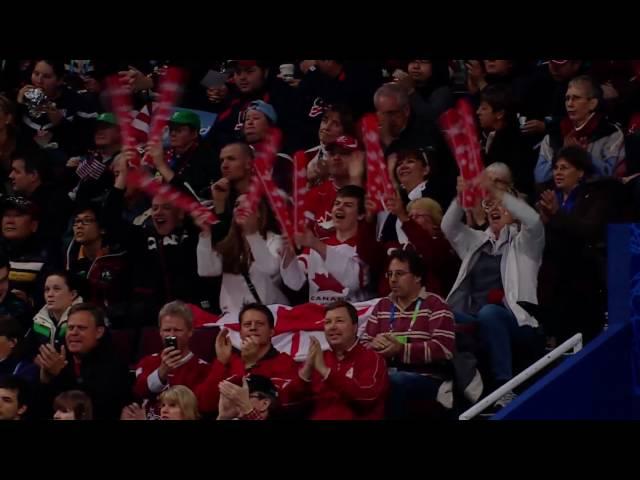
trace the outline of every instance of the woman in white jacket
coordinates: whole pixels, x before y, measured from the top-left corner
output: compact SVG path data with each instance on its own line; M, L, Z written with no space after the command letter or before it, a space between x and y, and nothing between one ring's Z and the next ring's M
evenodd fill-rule
M210 230L195 218L202 230L197 248L198 274L202 277L213 277L222 275L222 283L220 297L220 307L223 313L231 311L240 311L245 303L281 304L288 305L288 299L280 289L280 276L279 263L282 246L282 237L277 232L277 226L266 204L262 200L257 212L249 213L244 206L245 196L241 195L237 200L234 212L234 222L226 237L213 248Z
M490 195L483 203L489 219L489 227L484 231L474 230L461 222L464 213L458 199L454 200L443 218L441 229L462 261L458 276L446 300L454 311L456 323L478 322L480 336L487 344L496 388L512 378L511 342L535 342L539 323L517 304L523 300L537 305L537 279L544 246L544 226L537 212L522 200L502 188L485 171L480 178L480 184ZM465 182L459 177L457 190L460 194L466 187ZM513 398L513 393L505 396L503 404Z

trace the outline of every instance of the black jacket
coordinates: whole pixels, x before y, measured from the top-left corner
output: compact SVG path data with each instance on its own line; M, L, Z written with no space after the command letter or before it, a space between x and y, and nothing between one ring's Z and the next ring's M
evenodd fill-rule
M5 296L5 297L0 304L0 315L9 315L16 319L19 323L22 329L23 334L27 332L31 328L33 315L30 306L9 291Z
M178 299L207 308L211 305L211 297L217 293L206 290L205 283L200 281L197 272L197 264L196 249L199 237L199 230L188 220L184 226L176 228L170 235L159 236L150 220L141 227L123 222L120 215L123 209L124 191L113 188L107 198L104 209L107 228L114 240L118 242L127 250L131 264L132 302L143 310L129 314L132 320L155 323L158 310L167 302ZM142 314L142 318L132 318Z
M108 330L95 349L81 358L79 376L75 372L75 361L72 354L67 353L67 364L58 376L53 379L51 383L41 385L39 399L39 413L44 418L51 418L53 413L52 408L53 399L60 393L71 390L82 390L91 398L93 405L94 419L101 420L116 420L120 418L121 410L132 399L131 392L133 379L129 372L128 366L117 357Z
M607 296L606 279L606 233L607 223L617 221L624 192L622 183L613 178L605 178L583 184L576 193L574 208L569 212L558 211L545 226L545 249L539 276L539 302L551 313L550 318L554 320L543 326L547 334L558 337L560 342L580 330L588 341L602 329Z

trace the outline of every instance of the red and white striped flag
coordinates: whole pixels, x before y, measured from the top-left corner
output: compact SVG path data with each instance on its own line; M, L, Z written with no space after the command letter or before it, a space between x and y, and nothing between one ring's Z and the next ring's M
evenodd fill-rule
M275 318L274 335L272 342L276 349L290 355L297 361L301 362L305 360L310 346L310 340L312 336L318 339L323 350L330 350L324 334L324 306L311 303L306 303L301 305L293 307L277 304L268 306ZM218 317L205 311L194 305L189 305L194 315L194 327L224 327L229 329L231 343L239 349L241 344L239 332L240 328L239 323L238 312L230 312ZM366 323L379 299L375 299L353 304L358 313L358 336L364 332Z
M439 122L458 165L462 178L470 185L480 175L484 167L482 161L480 145L475 124L473 109L467 101L461 98L454 108L450 109L441 115ZM462 193L461 204L462 208L472 208L483 198L484 192L476 185L471 185Z
M384 200L391 197L395 194L395 189L390 179L383 152L381 147L379 135L379 124L376 116L372 114L366 114L362 120L362 128L367 160L367 194L371 200L375 201L379 210L384 209Z
M153 104L146 104L139 110L133 110L132 115L133 119L131 123L132 130L132 134L134 137L137 145L146 145L148 141L152 114Z

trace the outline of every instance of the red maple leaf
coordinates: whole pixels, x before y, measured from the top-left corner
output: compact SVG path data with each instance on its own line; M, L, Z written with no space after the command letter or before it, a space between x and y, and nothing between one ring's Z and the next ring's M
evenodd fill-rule
M312 281L317 284L320 290L325 291L332 291L341 294L344 288L331 274L319 274L317 272Z

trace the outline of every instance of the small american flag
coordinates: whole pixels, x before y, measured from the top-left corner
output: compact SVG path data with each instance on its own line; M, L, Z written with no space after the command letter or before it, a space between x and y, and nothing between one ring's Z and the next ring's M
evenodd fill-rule
M82 159L76 170L78 177L82 179L91 178L96 180L100 178L106 169L106 159L96 152L90 152L87 156Z

